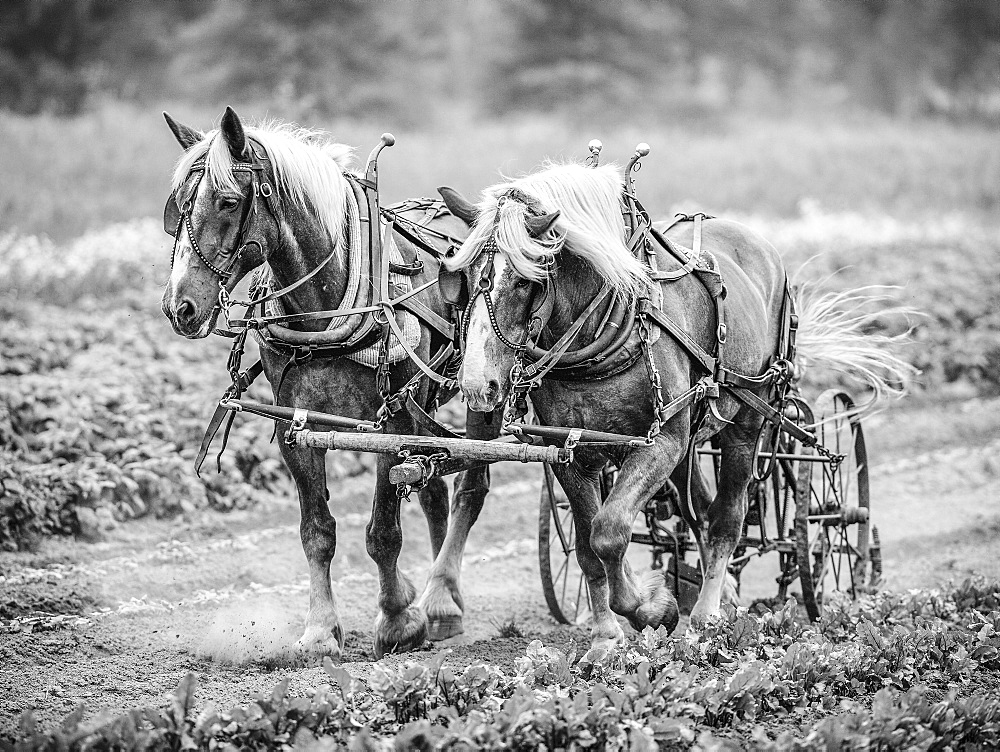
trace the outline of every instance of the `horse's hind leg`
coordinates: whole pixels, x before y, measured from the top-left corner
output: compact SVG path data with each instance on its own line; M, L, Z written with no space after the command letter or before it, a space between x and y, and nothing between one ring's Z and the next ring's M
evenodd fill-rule
M698 462L696 453L694 462L691 467L692 471L690 485L687 479L688 463L686 457L678 466L671 478L679 492L681 509L680 513L693 532L701 553L702 561L706 560L704 546L706 531L702 524L706 518L713 499ZM721 600L737 606L739 601L737 580L727 572ZM690 502L687 496L690 490Z
M336 549L336 522L329 510L323 450L308 450L292 447L281 441L280 446L281 454L295 481L300 502L300 537L309 568L310 581L309 609L303 634L296 644L297 649L315 651L339 657L344 640L337 606L331 585L330 568Z
M722 599L729 585L728 563L743 531L743 523L747 507L747 489L752 469L755 427L736 424L726 429L723 435L722 452L717 493L706 509L696 507L700 530L698 536L704 579L698 599L691 613L692 620L699 620L719 613Z
M456 478L447 535L431 569L420 603L427 617L429 639L438 642L464 633L463 617L464 607L460 584L462 559L469 533L481 512L490 483L489 467L483 466L460 473ZM470 438L490 440L498 435L500 426L499 415L488 421L484 414L469 411L467 418L466 435Z
M593 619L593 625L591 635L592 647L609 649L624 639L624 634L609 604L609 591L608 578L603 563L591 547L592 521L601 506L600 485L600 469L584 469L577 462L570 465L554 465L553 470L571 505L576 535L576 553L578 562L586 578Z

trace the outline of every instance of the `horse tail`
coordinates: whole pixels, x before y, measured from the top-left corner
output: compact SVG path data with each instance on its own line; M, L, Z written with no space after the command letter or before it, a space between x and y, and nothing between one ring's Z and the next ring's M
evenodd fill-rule
M900 334L887 334L878 330L886 317L900 317L908 322L916 313L913 309L901 306L887 305L886 287L870 286L848 291L823 293L807 284L799 287L795 294L799 318L795 366L799 376L813 369L824 369L847 375L863 382L872 391L872 398L857 409L862 412L884 398L899 398L907 393L919 371L895 353L909 338L913 327Z

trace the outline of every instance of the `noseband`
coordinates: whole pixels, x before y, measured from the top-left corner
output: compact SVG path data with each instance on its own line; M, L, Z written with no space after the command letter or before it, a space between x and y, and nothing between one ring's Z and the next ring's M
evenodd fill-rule
M220 287L224 289L230 280L236 265L248 248L255 245L263 260L264 250L260 242L248 238L253 220L258 212L258 198L262 197L269 212L277 219L275 192L267 178L265 162L269 161L263 146L253 141L248 141L248 150L254 161L234 163L231 168L232 173L246 172L251 176L251 186L244 204L240 225L234 244L236 250L229 262L224 268L214 261L227 253L223 250L210 260L197 242L191 217L193 210L193 197L197 189L193 189L179 208L174 194L168 198L164 213L164 230L175 238L171 259L172 270L182 226L192 248L205 267L218 277ZM189 173L205 173L205 158L194 163ZM258 146L265 156L260 156L257 152Z

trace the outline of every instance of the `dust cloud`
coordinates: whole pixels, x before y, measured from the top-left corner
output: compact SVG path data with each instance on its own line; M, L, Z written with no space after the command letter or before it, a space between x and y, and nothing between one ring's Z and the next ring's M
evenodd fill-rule
M197 649L198 656L211 659L218 662L241 665L249 663L294 660L296 653L293 646L301 630L301 620L290 614L287 607L271 600L254 600L237 603L220 609Z

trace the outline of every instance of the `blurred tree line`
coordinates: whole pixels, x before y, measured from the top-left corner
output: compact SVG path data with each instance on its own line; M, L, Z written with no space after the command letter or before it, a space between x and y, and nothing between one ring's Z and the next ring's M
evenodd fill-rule
M4 0L0 5L0 107L19 112L73 114L106 97L155 104L176 100L216 106L221 102L252 102L289 118L385 116L417 123L431 117L486 116L555 110L591 117L636 112L674 117L740 111L859 106L907 116L942 112L958 117L1000 118L1000 2L994 0L512 0Z

